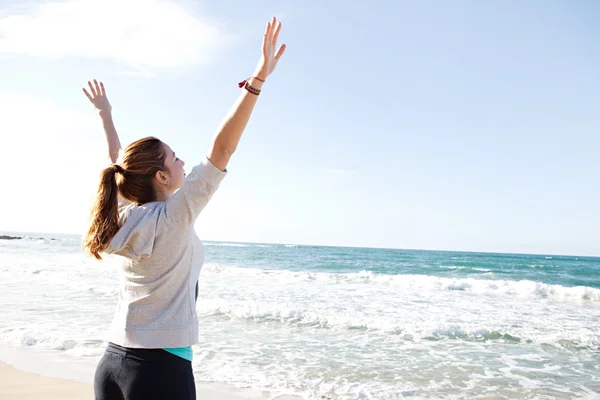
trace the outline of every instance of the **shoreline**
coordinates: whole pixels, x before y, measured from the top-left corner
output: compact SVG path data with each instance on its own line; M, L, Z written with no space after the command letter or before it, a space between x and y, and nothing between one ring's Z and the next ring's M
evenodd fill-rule
M11 347L0 345L0 398L8 400L19 400L43 398L50 400L85 400L94 398L93 387L93 377L97 362L96 357L85 359L78 359L58 350ZM196 382L197 398L212 400L303 400L300 396L271 393L254 389L243 389L221 384Z
M0 363L0 398L8 400L22 400L38 398L42 397L48 400L71 400L80 399L85 400L94 398L93 387L91 384L87 384L65 379L45 376L34 373L21 371L8 364Z

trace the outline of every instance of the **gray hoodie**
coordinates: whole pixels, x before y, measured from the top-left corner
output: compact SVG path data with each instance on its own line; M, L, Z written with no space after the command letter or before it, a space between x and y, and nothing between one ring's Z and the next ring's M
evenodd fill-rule
M121 201L119 210L122 226L112 240L106 252L122 256L122 271L118 302L109 339L113 343L126 347L143 348L166 348L190 346L198 342L198 321L195 306L195 288L204 259L203 247L194 230L194 222L215 192L226 173L216 168L208 159L204 159L201 163L193 168L181 189L165 202L154 202L138 205Z

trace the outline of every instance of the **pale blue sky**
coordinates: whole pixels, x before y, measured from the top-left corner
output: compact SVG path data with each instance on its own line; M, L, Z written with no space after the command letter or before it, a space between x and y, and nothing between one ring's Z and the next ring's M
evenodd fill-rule
M27 7L2 3L0 11L0 105L3 115L0 125L10 194L0 199L0 230L81 233L105 153L100 121L79 89L89 77L104 80L123 143L151 134L165 140L191 168L206 153L216 127L238 94L236 83L251 74L258 58L264 24L272 14L284 21L280 39L289 46L278 68L266 84L255 113L230 164L230 173L196 225L202 239L409 248L590 255L600 255L599 235L600 172L600 97L600 3L593 1L379 1L364 2L266 1L251 5L238 1L207 2L86 0L66 2L29 2Z

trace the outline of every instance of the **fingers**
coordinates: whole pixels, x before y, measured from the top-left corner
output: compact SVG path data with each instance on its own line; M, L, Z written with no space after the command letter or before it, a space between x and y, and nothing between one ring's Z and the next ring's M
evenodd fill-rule
M267 24L265 30L262 47L263 52L263 56L267 59L270 57L271 51L270 47L272 43L272 38L274 22L272 22L276 19L273 17Z
M286 45L284 44L282 44L279 48L275 54L274 58L277 60L283 55L286 49Z
M269 35L270 23L269 21L266 25L265 29L265 33L264 33L262 46L263 54L266 58L267 54L267 50L269 41Z
M98 83L96 79L94 79L94 85L96 93L96 95L101 95L101 91Z
M263 55L267 58L273 57L273 51L278 39L279 33L281 29L281 22L278 22L276 18L272 17L270 21L267 23L263 39Z
M281 29L281 21L277 22L275 27L274 32L272 36L272 44L275 45L276 45L278 39L279 33Z
M92 93L93 97L96 97L97 95L97 91L96 93L95 89L90 81L88 81L88 85L90 89L91 95Z
M265 40L269 45L272 41L273 35L276 23L276 18L272 16L272 19L267 23L264 36L265 36Z
M88 85L90 90L89 93L84 87L83 90L84 92L90 101L92 101L95 97L102 96L106 96L106 94L103 82L98 82L95 78L92 85L92 81L88 81Z
M269 23L269 29L268 36L270 40L273 34L274 30L274 29L276 22L276 18L274 17L273 16L271 20Z
M90 95L85 88L82 88L82 89L84 93L90 101L93 101L92 95L91 97Z

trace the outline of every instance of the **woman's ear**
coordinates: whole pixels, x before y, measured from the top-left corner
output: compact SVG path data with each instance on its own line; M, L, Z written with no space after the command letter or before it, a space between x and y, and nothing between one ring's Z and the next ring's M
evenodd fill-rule
M159 184L164 185L168 185L168 178L164 171L157 171L155 175L155 178Z

